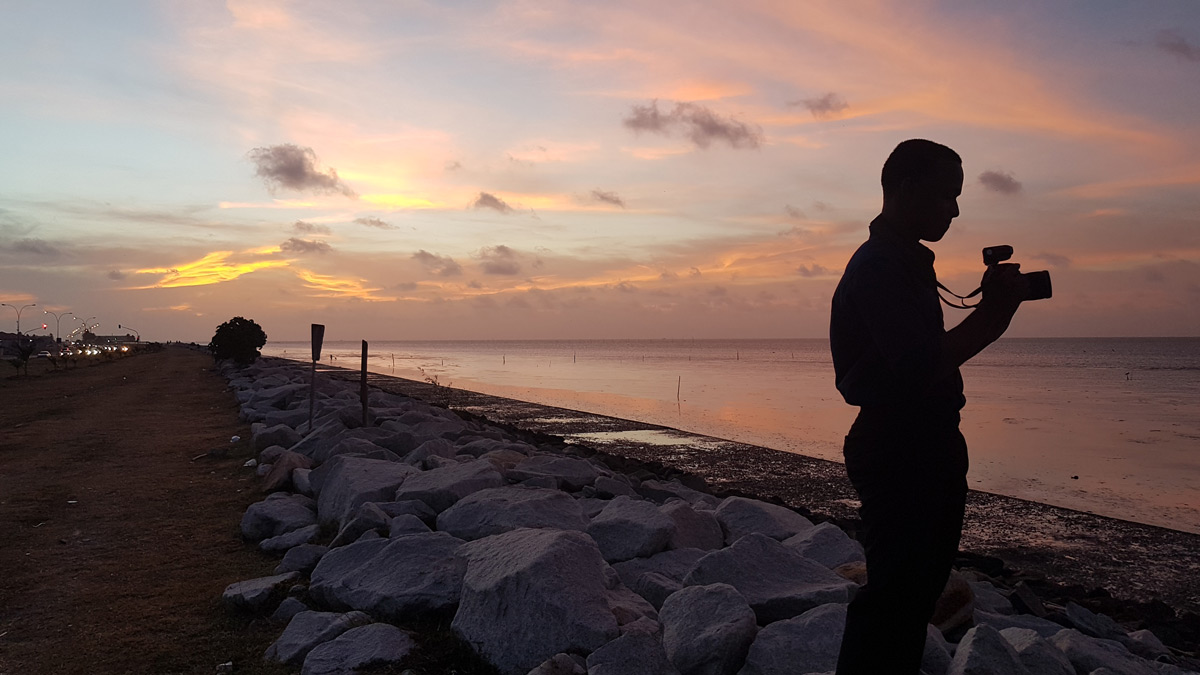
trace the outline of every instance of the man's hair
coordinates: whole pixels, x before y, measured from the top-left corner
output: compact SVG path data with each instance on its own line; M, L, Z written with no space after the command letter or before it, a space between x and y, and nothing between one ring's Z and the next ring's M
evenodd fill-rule
M961 157L952 149L944 145L924 139L911 139L902 142L894 149L885 162L882 171L881 182L885 196L900 187L905 180L920 180L935 175L943 163L948 162L958 164L962 163Z

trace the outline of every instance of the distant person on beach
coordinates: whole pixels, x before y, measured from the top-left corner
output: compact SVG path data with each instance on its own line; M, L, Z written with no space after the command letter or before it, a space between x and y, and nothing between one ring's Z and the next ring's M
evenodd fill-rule
M964 175L960 156L950 148L924 139L904 140L887 158L882 171L883 205L881 214L871 222L869 238L849 260L832 302L830 341L837 386L847 403L861 408L843 444L846 471L861 500L862 539L867 557L867 581L850 604L836 672L840 675L917 675L922 659L927 626L948 577L961 537L966 491L967 447L959 428L959 412L965 403L960 366L1002 335L1029 289L1016 264L998 265L984 276L982 301L956 328L945 331L931 251L919 242L939 242L957 216Z

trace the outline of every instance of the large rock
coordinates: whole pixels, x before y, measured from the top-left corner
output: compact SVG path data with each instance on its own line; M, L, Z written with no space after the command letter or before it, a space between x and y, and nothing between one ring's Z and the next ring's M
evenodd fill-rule
M661 608L667 597L683 588L684 579L707 552L699 549L677 549L663 552L647 558L637 558L613 564L613 568L618 574L625 585L648 601L656 608Z
M791 618L819 605L847 602L857 586L835 574L821 564L804 557L765 534L749 534L739 538L731 547L710 553L700 560L684 580L685 585L730 584L742 594L754 609L760 624Z
M1031 675L1021 661L1015 649L999 632L987 625L982 625L969 629L958 645L948 671L948 675Z
M619 627L624 631L624 627L643 619L648 619L656 625L660 622L656 608L639 595L623 585L619 584L615 587L607 590L606 595L610 610L616 619Z
M581 531L587 529L588 522L576 500L558 490L510 486L482 490L465 497L440 514L437 519L437 529L465 540L473 540L521 528L542 528Z
M406 480L395 493L395 500L417 499L424 502L435 512L441 513L463 498L478 491L503 486L506 482L503 476L492 463L486 460L479 460L466 463L456 463L452 465L419 473Z
M564 488L573 491L581 489L585 486L591 485L599 475L594 466L584 460L552 455L536 455L520 462L507 472L510 479L518 482L532 478L546 476L555 477Z
M357 540L361 535L370 530L383 531L388 530L391 518L376 502L366 502L360 506L355 516L344 525L330 544L331 549Z
M757 500L739 497L728 497L718 506L714 513L720 523L725 534L725 542L730 545L745 535L755 533L762 534L777 540L783 540L813 528L812 523L805 517L788 508Z
M320 536L320 525L314 524L306 527L300 528L275 537L264 539L259 543L259 548L264 552L274 554L283 553L297 546L311 543Z
M685 486L676 480L668 481L649 479L642 482L635 487L636 492L646 498L661 503L673 498L680 498L697 508L705 510L712 510L721 502L714 496Z
M319 645L335 638L353 628L371 623L371 618L361 612L338 613L310 611L303 611L294 615L281 635L266 651L265 660L294 665L301 663L309 652Z
M276 445L288 448L301 441L301 436L295 429L285 424L278 424L274 426L261 428L258 432L253 435L253 446L256 451L261 451L271 446Z
M347 456L339 456L324 465L334 465L325 476L319 491L318 510L320 521L323 525L332 524L342 526L363 503L390 501L396 490L409 477L420 472L414 467L401 463Z
M415 649L416 643L408 633L390 624L376 623L348 630L332 640L324 643L312 650L304 660L301 675L343 675L359 672L363 669L399 663Z
M788 675L794 673L822 673L836 668L846 616L846 605L838 603L822 605L809 610L800 616L771 624L759 632L749 650L744 667L739 671L739 675Z
M587 675L680 675L666 657L662 644L654 635L638 632L626 634L598 649L587 657Z
M605 560L611 562L627 560L637 557L646 557L664 550L675 531L675 522L661 511L653 502L621 496L612 500L588 525L587 532L596 541Z
M673 500L659 508L661 512L674 522L675 530L668 543L670 549L691 549L714 550L724 546L724 534L720 524L710 511L697 511L684 500Z
M322 580L325 596L332 598L336 606L365 611L379 618L399 621L448 611L458 604L466 562L456 554L463 541L441 532L429 532L401 536L386 540L386 546L336 580Z
M281 574L294 571L306 575L311 573L324 555L329 551L328 547L314 544L302 544L288 550L275 570L275 574Z
M924 675L947 675L952 659L951 647L940 630L931 624L926 625L926 638L922 656L921 670Z
M1068 602L1065 608L1066 617L1076 629L1088 636L1098 638L1121 641L1127 637L1127 631L1114 620L1106 615L1095 613L1074 602Z
M316 449L313 453L313 459L317 462L325 462L334 457L341 455L351 455L366 456L386 450L382 447L368 439L352 435L348 432L332 440L327 446Z
M1064 654L1075 668L1076 672L1089 673L1099 668L1106 667L1121 675L1153 675L1157 672L1147 661L1132 654L1121 643L1106 639L1092 638L1074 629L1064 629L1050 638L1050 642Z
M521 529L469 542L458 550L468 560L459 609L452 623L453 630L504 675L523 675L559 652L590 652L619 636L618 625L607 603L604 570L605 564L593 539L580 532L537 529Z
M279 491L288 490L293 487L293 472L297 469L311 469L313 465L312 460L305 456L288 450L283 450L271 461L271 469L263 479L262 491L267 493Z
M345 609L333 593L333 587L342 579L359 567L365 564L384 548L390 540L380 539L357 541L351 544L330 550L322 557L310 575L309 593L312 598L327 608Z
M1075 670L1066 656L1047 640L1033 630L1020 628L1007 628L1000 631L1001 636L1014 648L1021 662L1032 675L1075 675Z
M300 576L296 571L282 574L248 580L228 585L222 594L222 600L229 609L253 613L264 613L273 609L275 604L282 598L291 584L299 580Z
M586 662L582 656L559 653L544 662L531 671L526 675L587 675Z
M659 614L663 629L663 645L668 658L682 675L734 675L742 665L758 630L755 615L745 598L727 583L685 588L667 598Z
M866 562L865 553L862 545L849 537L846 533L834 524L826 522L817 525L805 531L783 540L784 545L799 553L832 569L849 562Z
M248 507L241 521L241 533L245 539L256 542L315 524L317 520L316 515L308 505L311 500L297 499L284 493L276 493Z
M340 420L335 418L322 421L314 419L315 427L312 431L307 431L307 422L303 427L305 434L303 438L289 449L310 457L319 462L325 462L325 452L336 442L338 438L348 427Z
M990 626L998 631L1002 631L1009 628L1019 628L1033 630L1041 637L1048 638L1052 637L1062 630L1064 626L1049 620L1023 614L1006 615L994 614L978 610L974 610L973 615L973 621L975 625L986 625Z

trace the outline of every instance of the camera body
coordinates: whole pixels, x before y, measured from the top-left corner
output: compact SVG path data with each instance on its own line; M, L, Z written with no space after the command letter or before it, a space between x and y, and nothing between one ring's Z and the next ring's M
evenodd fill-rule
M1028 279L1030 291L1028 295L1024 300L1033 300L1044 299L1052 297L1052 289L1049 271L1036 271L1020 274ZM983 261L986 266L990 267L1010 259L1014 252L1013 247L1005 245L985 247L982 251Z

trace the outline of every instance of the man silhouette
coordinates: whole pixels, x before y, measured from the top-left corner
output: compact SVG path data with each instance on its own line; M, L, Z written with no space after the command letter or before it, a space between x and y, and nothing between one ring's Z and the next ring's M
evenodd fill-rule
M983 300L956 328L945 331L933 263L935 254L919 242L939 242L959 212L957 201L963 186L962 158L950 148L924 139L903 141L889 156L882 169L883 209L871 224L869 239L852 255L832 300L830 339L837 386L847 403L861 408L844 442L845 470L861 499L862 541L866 550L868 579L850 604L837 669L837 675L917 675L921 664L927 624L947 580L961 534L966 492L967 446L959 430L959 412L965 403L959 366L1002 335L1029 288L1015 264L999 265L985 273Z

